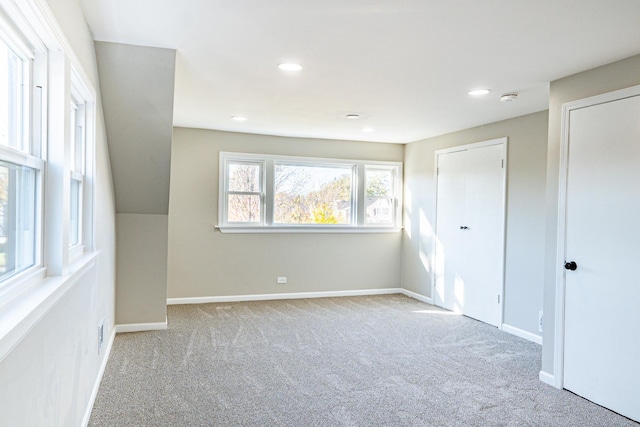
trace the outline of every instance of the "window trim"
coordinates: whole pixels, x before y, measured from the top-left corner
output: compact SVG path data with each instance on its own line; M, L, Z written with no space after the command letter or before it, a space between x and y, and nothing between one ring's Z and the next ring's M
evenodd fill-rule
M45 142L41 132L47 109L42 96L43 75L46 75L47 63L43 45L30 27L13 25L11 19L0 13L0 38L22 62L21 82L23 89L20 101L21 122L19 124L21 141L17 147L0 145L0 160L34 170L35 174L34 203L33 207L34 221L33 264L0 280L0 304L10 296L41 280L46 274L44 262L44 195L47 163L43 155Z
M220 151L219 156L218 216L218 224L214 228L224 233L390 233L402 231L402 182L403 162L325 158L246 153L226 152ZM274 182L274 170L276 164L282 164L329 167L352 166L352 206L351 211L352 223L348 224L318 225L314 224L285 224L275 223L273 218L275 193ZM264 165L262 173L264 198L262 206L263 210L261 223L229 223L226 218L228 194L228 170L227 165L231 162L241 162L255 163L262 162ZM366 200L365 189L365 173L366 167L395 170L393 187L394 191L395 208L393 214L394 224L366 224L365 204Z

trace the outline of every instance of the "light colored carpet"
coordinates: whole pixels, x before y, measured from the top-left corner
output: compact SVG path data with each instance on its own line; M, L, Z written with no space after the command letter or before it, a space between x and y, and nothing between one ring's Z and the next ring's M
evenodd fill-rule
M89 426L99 426L634 426L638 424L566 391L560 391L538 381L541 347L490 326L399 295L168 306L169 329L165 331L123 334L117 336L95 404Z

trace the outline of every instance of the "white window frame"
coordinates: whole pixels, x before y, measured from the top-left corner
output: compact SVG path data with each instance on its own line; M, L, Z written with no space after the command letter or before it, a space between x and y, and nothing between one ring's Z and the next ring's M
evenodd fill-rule
M230 227L240 227L247 228L260 227L264 226L266 219L266 168L265 161L258 159L248 159L241 156L225 157L222 169L224 173L222 180L223 188L221 194L225 194L221 203L222 210L225 214L223 217L225 226ZM259 196L260 202L260 217L258 222L231 222L227 221L226 212L228 212L228 205L229 195L238 195ZM229 164L252 165L259 166L259 191L250 192L244 191L229 191Z
M27 65L28 84L24 87L30 93L24 106L25 116L21 130L25 137L24 147L0 146L0 160L34 169L36 173L35 217L36 221L35 261L33 266L0 281L0 319L3 305L15 299L28 299L32 293L26 289L33 289L55 277L63 280L80 269L95 256L95 251L94 228L95 215L94 208L96 91L64 36L55 25L49 25L56 21L47 9L39 9L33 1L0 0L0 37ZM71 146L71 109L67 107L74 102L84 105L85 126L84 165L81 171L74 167ZM69 246L70 208L70 179L82 181L81 200L81 237L77 245Z
M392 176L391 183L391 196L369 196L365 194L365 205L368 198L388 200L390 204L391 225L395 225L399 220L399 216L401 213L399 207L400 200L398 199L397 194L401 192L401 180L399 176L399 169L393 166L374 164L367 164L364 169L365 189L366 194L367 178L367 171L390 171ZM366 220L366 211L365 214L365 225L369 227L383 227L390 225L386 223L368 223Z
M220 152L219 163L218 224L214 227L224 233L372 233L399 232L402 228L402 162L377 161L273 155L229 152ZM274 206L275 192L274 185L275 165L288 165L318 167L350 167L352 171L351 220L351 224L284 224L274 223ZM261 187L262 201L262 220L258 223L234 223L227 220L228 181L229 177L228 165L233 163L259 163L263 165L262 174L263 179ZM367 167L394 171L393 224L366 224L365 219L365 171Z
M22 142L18 148L0 145L0 160L20 166L28 167L35 171L34 216L35 220L34 229L34 261L32 265L24 270L18 271L0 281L0 304L4 297L32 284L46 276L43 260L43 248L44 182L46 163L43 157L45 150L45 141L43 137L43 131L46 118L46 98L43 93L43 89L46 85L47 62L46 48L31 28L23 28L17 29L0 14L0 38L15 54L21 58L25 67L23 79L24 89L28 92L22 96L22 114L21 131Z
M69 158L69 184L70 203L72 198L71 190L73 181L79 185L77 229L78 236L76 243L71 242L72 223L71 218L72 213L70 208L69 217L69 261L71 262L83 254L87 246L91 248L90 239L91 222L84 217L91 216L92 205L86 202L91 199L92 189L88 188L86 175L88 171L88 153L93 144L92 134L94 134L93 117L90 113L95 108L91 91L87 88L76 70L72 67L71 78L71 95L70 122L71 128L69 132L70 142L68 146Z

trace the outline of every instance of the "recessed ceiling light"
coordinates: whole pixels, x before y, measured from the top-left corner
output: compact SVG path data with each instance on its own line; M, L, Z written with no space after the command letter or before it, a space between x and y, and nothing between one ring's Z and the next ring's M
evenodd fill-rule
M239 122L242 122L247 120L247 117L241 116L231 116L232 119Z
M363 127L362 132L374 132L374 129L372 128L364 128Z
M277 66L282 70L285 71L300 71L304 68L299 64L295 63L282 63Z
M475 89L477 90L472 90L468 92L469 95L474 96L480 96L488 94L491 91L488 89Z
M356 114L347 114L345 117L348 119L359 119L360 117L360 115Z

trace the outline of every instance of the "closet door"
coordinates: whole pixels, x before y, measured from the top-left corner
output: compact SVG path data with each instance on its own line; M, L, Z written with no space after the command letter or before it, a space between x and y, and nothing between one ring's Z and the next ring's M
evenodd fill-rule
M465 167L466 151L446 153L438 157L437 219L437 225L436 270L437 276L435 288L435 303L440 306L456 312L463 312L464 302L464 292L462 284L463 251L455 249L463 247L464 234L460 228L465 221L465 206L466 178Z
M564 387L586 398L640 422L640 270L639 255L640 229L638 223L640 213L640 94L573 110L569 118L568 163L565 228L565 261L564 370Z
M501 324L501 298L503 278L504 185L502 164L504 147L499 144L466 151L466 168L465 213L464 226L469 228L463 230L464 290L466 302L463 314L496 326Z
M504 215L505 179L504 158L506 138L439 152L437 158L436 249L435 288L434 302L438 305L496 326L500 326L502 314L503 264L504 256Z

